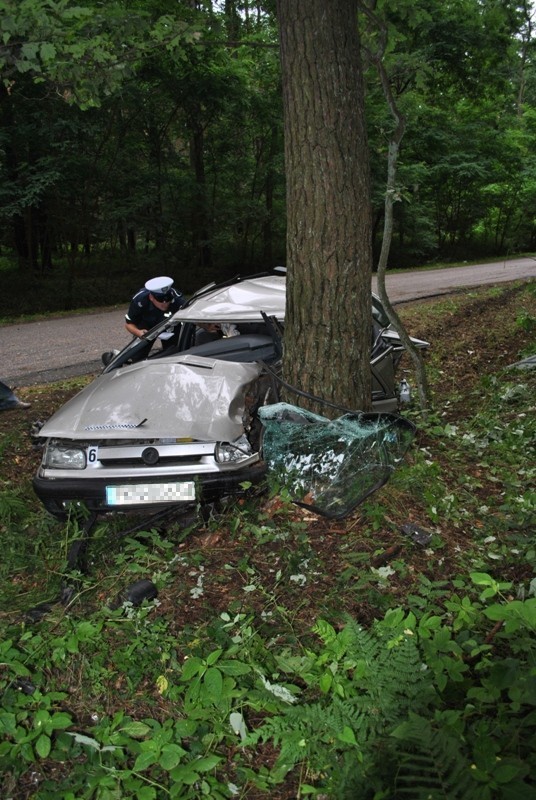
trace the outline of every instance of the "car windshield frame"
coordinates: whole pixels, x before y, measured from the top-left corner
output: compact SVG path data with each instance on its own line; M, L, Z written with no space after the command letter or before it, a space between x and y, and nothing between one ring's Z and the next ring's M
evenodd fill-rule
M278 323L283 324L285 319L286 287L286 268L279 267L271 272L264 272L244 277L236 276L220 283L209 283L193 294L184 306L149 330L143 337L133 339L103 368L105 373L112 371L130 362L137 362L149 358L153 345L162 333L173 333L177 343L180 339L182 326L189 324L220 322L239 324L249 322L262 322L266 315L277 319ZM372 315L382 329L388 328L390 323L382 303L377 295L371 292ZM235 302L242 290L250 295L247 303ZM218 301L223 293L228 311L223 315ZM259 294L259 301L258 305L250 299L255 296L255 289ZM214 303L203 303L204 298L214 298ZM195 312L196 305L199 310Z

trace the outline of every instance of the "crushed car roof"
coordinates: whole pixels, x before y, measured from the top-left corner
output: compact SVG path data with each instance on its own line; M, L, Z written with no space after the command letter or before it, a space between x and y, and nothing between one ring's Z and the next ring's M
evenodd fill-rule
M193 322L204 322L210 320L221 322L258 322L262 320L262 311L269 316L273 316L282 321L285 315L285 287L286 283L284 275L271 275L246 279L229 285L209 290L199 296L193 298L190 304L176 312L173 316L173 320L177 320Z

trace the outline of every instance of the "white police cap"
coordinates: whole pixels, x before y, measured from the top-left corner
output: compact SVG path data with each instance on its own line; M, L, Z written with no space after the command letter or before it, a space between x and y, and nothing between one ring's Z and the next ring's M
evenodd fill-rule
M148 280L145 284L145 289L155 295L164 295L171 290L174 282L173 279L167 276L161 276Z

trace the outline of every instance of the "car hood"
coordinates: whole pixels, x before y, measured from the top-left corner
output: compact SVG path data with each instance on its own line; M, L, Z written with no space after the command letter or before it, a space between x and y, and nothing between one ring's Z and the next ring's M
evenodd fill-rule
M226 323L253 322L258 322L262 320L261 311L283 322L285 315L285 287L286 283L284 275L272 275L246 279L227 286L210 290L205 293L193 298L190 304L176 312L173 316L173 320L196 322L214 321Z
M244 399L247 385L259 375L261 367L254 363L226 362L208 358L174 355L154 362L146 361L102 374L66 404L45 423L40 432L40 436L87 440L118 439L188 438L203 441L232 441L243 433Z

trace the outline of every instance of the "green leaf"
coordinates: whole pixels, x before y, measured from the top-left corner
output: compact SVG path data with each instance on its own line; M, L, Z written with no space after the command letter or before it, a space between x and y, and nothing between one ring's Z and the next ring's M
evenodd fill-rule
M29 61L35 61L37 54L39 45L36 43L27 42L22 45L21 50L23 57Z
M174 782L181 783L188 785L194 785L199 779L199 773L193 770L191 763L186 765L180 765L174 768L170 773L170 777Z
M188 752L178 745L171 743L163 746L158 762L161 767L167 771L169 771L176 767L180 762L181 758Z
M183 667L181 676L181 680L188 681L200 672L204 670L205 666L201 660L197 657L193 657L186 660Z
M238 676L247 674L251 672L251 667L243 662L237 661L222 661L224 660L218 662L218 667L222 673L231 676Z
M50 42L43 42L40 47L40 56L42 61L52 61L56 56L57 51L55 46Z
M79 641L77 637L73 634L66 639L66 648L68 652L74 654L79 652Z
M511 619L523 622L529 627L536 627L536 598L531 598L524 601L516 600L503 604L495 604L484 610L484 613L489 619L498 621Z
M38 755L42 758L47 758L50 752L51 748L51 741L49 737L43 734L39 736L39 737L35 743L35 748Z
M328 644L336 639L336 632L333 626L324 620L320 618L312 628L313 632L321 637L325 644Z
M76 629L76 635L80 641L86 641L90 640L96 636L100 632L102 625L96 625L88 621L84 621L79 624Z
M136 721L132 721L121 727L120 730L121 732L125 733L133 738L142 738L146 736L151 730L149 726L145 723Z
M149 786L144 786L136 790L136 800L155 800L156 796L157 796L155 787Z
M49 713L46 709L40 708L36 713L34 717L34 727L37 728L47 726L51 718Z
M431 616L423 619L419 623L419 629L436 630L441 627L441 618L438 616Z
M495 580L488 574L484 573L474 572L475 573L470 573L470 577L473 582L478 585L492 586L496 584Z
M500 784L505 784L510 782L521 773L521 769L520 765L512 764L501 764L494 770L493 775L494 779Z
M175 731L177 735L182 738L186 738L192 736L196 731L198 726L197 722L191 719L179 719L175 724Z
M17 725L16 720L15 714L6 712L0 715L0 732L11 735L15 733Z
M72 724L72 720L69 714L62 712L57 712L52 715L50 722L50 727L54 730L66 729Z
M29 742L24 742L21 746L21 755L23 759L29 762L34 762L35 758L32 746Z
M342 742L348 744L353 745L357 745L357 741L355 737L354 731L348 726L344 726L343 731L337 735L337 739Z
M204 676L203 682L206 690L210 698L217 703L221 698L223 686L223 679L222 674L219 669L213 667L208 669Z
M321 675L319 682L319 688L323 693L327 693L330 689L332 685L333 680L333 676L331 672L327 671Z
M209 755L209 756L201 758L191 762L190 766L198 772L206 772L210 771L216 767L222 760L221 756L213 755Z
M209 666L213 665L218 660L224 650L220 649L214 651L210 653L206 660L206 664Z
M387 627L391 629L396 628L401 625L404 620L405 613L403 609L399 608L394 608L387 611L384 618L383 623Z
M158 753L154 751L147 751L139 754L136 759L134 765L133 770L136 772L141 772L154 764L158 761Z

